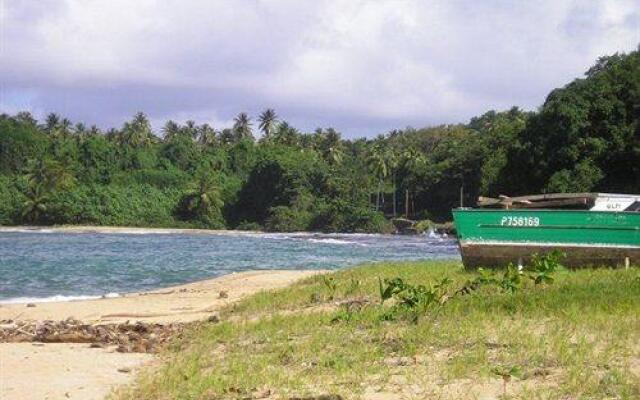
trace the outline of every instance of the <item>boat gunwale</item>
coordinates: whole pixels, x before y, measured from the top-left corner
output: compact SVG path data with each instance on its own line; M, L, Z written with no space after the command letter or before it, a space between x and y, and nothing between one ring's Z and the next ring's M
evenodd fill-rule
M510 209L498 208L484 208L461 207L455 208L451 212L472 212L492 212L509 213L528 212L526 213L535 212L552 212L556 213L560 212L583 213L596 213L619 214L629 214L631 215L640 214L640 211L630 211L622 210L618 211L608 210L588 210L566 209L545 209L525 208L527 209L519 208Z

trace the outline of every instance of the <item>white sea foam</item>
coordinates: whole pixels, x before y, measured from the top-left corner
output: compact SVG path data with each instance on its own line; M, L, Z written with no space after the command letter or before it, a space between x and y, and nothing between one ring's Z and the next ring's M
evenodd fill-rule
M0 300L0 304L11 304L34 303L64 302L72 301L97 299L102 298L116 298L121 296L117 293L108 293L102 296L82 296L84 295L74 296L56 295L48 297L20 297L5 299Z
M54 230L50 229L40 228L35 228L15 227L0 227L0 232L19 233L54 233Z
M367 245L368 244L358 242L332 238L309 238L308 241L314 243L331 244L350 245L354 245L366 247Z

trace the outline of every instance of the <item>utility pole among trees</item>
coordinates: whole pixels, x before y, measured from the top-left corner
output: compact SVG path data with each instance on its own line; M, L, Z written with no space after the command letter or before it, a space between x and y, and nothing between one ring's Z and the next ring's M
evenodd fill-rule
M409 219L409 191L407 188L405 191L405 218Z

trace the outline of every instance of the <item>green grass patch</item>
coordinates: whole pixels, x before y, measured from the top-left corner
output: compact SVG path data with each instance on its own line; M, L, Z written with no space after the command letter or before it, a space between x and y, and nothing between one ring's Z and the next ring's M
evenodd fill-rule
M163 353L160 365L143 372L134 385L115 395L117 399L191 399L244 398L268 393L272 399L336 394L346 398L361 398L374 391L399 392L409 397L460 398L488 397L501 398L604 398L631 399L640 397L640 272L636 267L628 270L594 269L554 272L552 283L535 284L534 280L524 279L516 291L503 290L497 285L481 286L465 295L453 295L454 291L478 278L480 273L467 271L455 262L405 262L365 265L303 280L286 289L256 294L224 310L221 314L222 323L197 323ZM446 277L450 282L437 296L445 296L416 310L404 307L399 296L382 303L379 282L399 278L408 285L422 285L426 293Z

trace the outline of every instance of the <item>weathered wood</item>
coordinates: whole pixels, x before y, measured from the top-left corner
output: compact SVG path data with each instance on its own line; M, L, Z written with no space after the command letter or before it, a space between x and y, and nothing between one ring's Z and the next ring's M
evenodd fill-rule
M591 193L579 193L573 194L569 194L552 194L512 197L501 195L499 199L480 196L478 199L477 205L481 207L523 208L549 208L562 207L574 205L587 205L599 195Z
M525 243L514 245L502 244L463 242L460 247L465 268L492 267L502 267L511 263L515 265L521 260L525 266L530 263L533 254L545 254L557 250L567 255L560 261L563 266L570 267L603 266L621 267L628 263L632 265L640 265L640 248L596 246L592 247L560 244L549 245L529 243Z
M570 206L585 205L589 204L589 199L583 198L575 198L573 199L552 200L546 201L542 201L522 203L514 203L514 208L553 208Z

